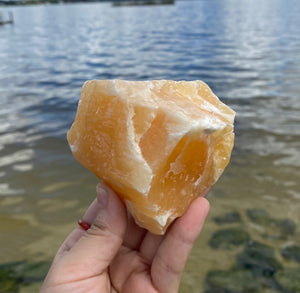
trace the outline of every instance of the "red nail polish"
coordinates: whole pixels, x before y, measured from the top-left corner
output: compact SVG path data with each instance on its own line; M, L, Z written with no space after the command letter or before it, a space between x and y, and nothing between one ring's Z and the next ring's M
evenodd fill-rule
M78 224L83 230L87 231L91 226L91 224L90 224L85 221L81 219L78 220Z

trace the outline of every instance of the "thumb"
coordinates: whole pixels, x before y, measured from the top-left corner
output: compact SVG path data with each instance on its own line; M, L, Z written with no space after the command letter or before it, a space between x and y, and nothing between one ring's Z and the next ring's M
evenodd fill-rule
M98 275L105 271L119 250L122 244L127 224L127 216L125 208L123 204L114 191L110 189L106 184L100 183L97 187L97 198L98 212L91 226L65 256L63 261L66 266L68 262L72 267L78 269L82 268L86 275L81 277L86 277Z

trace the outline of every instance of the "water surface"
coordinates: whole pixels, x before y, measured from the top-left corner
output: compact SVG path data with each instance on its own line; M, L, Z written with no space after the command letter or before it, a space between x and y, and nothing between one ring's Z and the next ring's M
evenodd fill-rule
M206 272L212 269L226 269L234 263L235 250L213 250L208 244L212 234L220 227L212 220L216 216L236 210L241 214L245 228L253 239L267 243L278 249L289 243L300 243L300 123L300 5L299 1L221 0L207 1L179 1L169 6L113 7L109 3L48 5L5 8L0 9L13 11L16 24L0 26L0 261L7 262L24 259L39 260L51 259L61 242L76 224L77 220L94 197L96 178L77 163L70 153L66 139L66 133L74 118L82 84L88 79L121 79L144 80L149 79L204 80L220 98L237 112L236 123L236 141L230 166L210 193L211 213L203 234L194 250L186 269L181 288L181 292L201 292ZM274 219L289 218L296 224L295 233L284 239L267 238L262 236L268 228L249 222L246 211L253 208L265 208Z

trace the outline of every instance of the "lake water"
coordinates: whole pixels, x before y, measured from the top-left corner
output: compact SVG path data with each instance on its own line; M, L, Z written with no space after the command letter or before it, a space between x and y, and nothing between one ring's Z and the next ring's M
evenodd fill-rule
M227 248L213 248L209 243L216 231L237 228L247 232L253 240L267 245L273 248L276 256L287 268L299 265L283 258L280 251L288 245L300 243L300 20L300 1L292 0L213 0L209 1L179 1L173 6L113 7L108 3L49 5L1 8L2 12L13 11L15 24L0 26L0 263L27 259L33 261L50 260L67 234L76 226L76 222L95 195L96 178L77 163L70 153L66 139L66 133L74 118L82 84L89 79L117 79L145 80L149 79L204 80L220 98L237 112L235 127L236 139L231 163L208 197L211 203L211 212L203 233L192 254L183 277L181 292L203 292L207 272L213 270L227 270L235 264L236 255L242 250L242 246L234 245ZM216 222L216 217L235 211L239 213L241 221L221 225ZM271 220L267 223L253 219L249 214L263 208ZM293 230L285 235L277 224L284 220L292 222Z

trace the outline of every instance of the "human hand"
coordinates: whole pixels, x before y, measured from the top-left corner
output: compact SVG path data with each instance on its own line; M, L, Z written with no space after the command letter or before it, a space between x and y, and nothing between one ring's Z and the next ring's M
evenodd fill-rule
M67 238L59 249L41 289L40 293L94 293L107 293L111 292L126 293L174 293L178 291L181 277L184 267L192 248L202 229L209 210L209 203L203 196L195 199L184 215L176 220L169 228L165 235L155 235L136 225L132 217L127 215L124 205L115 193L104 183L100 183L97 187L97 197L90 206L83 217L83 221L92 225L85 230L80 227L76 228Z

